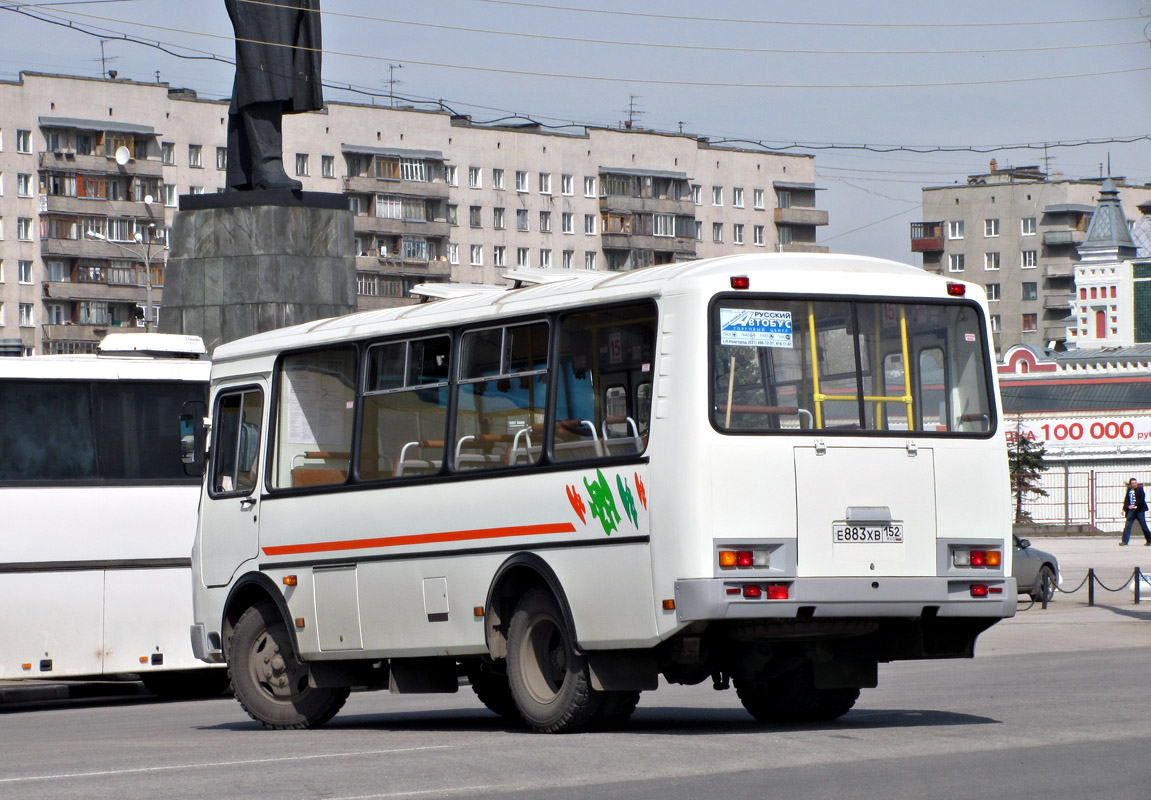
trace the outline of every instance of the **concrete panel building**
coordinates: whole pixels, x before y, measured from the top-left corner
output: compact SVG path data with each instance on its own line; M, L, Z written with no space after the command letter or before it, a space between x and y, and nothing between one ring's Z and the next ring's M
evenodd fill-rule
M997 352L1003 353L1014 345L1023 344L1045 350L1062 351L1075 344L1067 339L1075 290L1075 269L1081 258L1076 247L1084 242L1104 180L1068 179L1032 167L999 168L993 159L988 173L968 176L965 183L922 189L924 221L911 224L911 252L922 254L924 269L985 285L991 305ZM1122 178L1113 178L1128 225L1141 216L1137 206L1151 201L1151 186L1128 186Z
M518 266L560 269L628 270L671 261L755 251L827 252L816 240L816 229L827 224L827 212L816 207L814 158L713 145L705 138L632 129L582 128L557 132L532 125L486 126L447 112L331 102L323 111L285 118L284 165L309 191L346 193L353 207L359 308L366 309L411 302L410 287L428 280L503 284L502 273ZM194 91L155 83L22 72L19 81L0 82L0 349L24 353L89 351L109 328L138 326L137 307L150 305L162 314L166 235L181 195L223 190L226 164L227 100L200 100Z

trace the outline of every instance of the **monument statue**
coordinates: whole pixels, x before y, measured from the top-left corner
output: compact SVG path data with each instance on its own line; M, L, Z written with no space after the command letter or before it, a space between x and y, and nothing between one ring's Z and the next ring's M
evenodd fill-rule
M276 189L301 190L302 184L288 176L284 170L282 151L282 115L322 109L321 62L321 28L319 0L276 0L273 4L246 0L224 0L234 29L236 42L236 74L229 111L226 183L229 191Z

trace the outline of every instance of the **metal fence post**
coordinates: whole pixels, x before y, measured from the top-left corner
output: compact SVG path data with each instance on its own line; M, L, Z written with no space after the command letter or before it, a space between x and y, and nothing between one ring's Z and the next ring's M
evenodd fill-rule
M1135 582L1134 593L1134 604L1140 604L1140 598L1141 584L1143 576L1139 567L1136 567L1134 571L1134 578Z
M1094 606L1095 573L1093 568L1089 568L1087 577L1088 579L1088 594L1089 606Z

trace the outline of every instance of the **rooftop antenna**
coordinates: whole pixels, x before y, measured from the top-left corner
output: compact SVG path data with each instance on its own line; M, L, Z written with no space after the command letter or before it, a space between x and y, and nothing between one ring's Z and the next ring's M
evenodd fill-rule
M113 40L108 39L100 39L99 41L101 54L100 56L101 66L101 77L108 76L108 63L118 60L118 57L114 57L106 56L105 51L105 43Z
M638 109L635 102L642 97L629 93L629 106L627 111L628 117L625 123L625 129L632 129L637 118L645 114L645 112Z
M390 106L394 107L395 103L394 90L395 86L404 83L400 80L394 78L395 70L404 68L402 64L394 64L388 63L389 77L387 82L389 86L389 94Z
M679 134L683 135L683 127L685 123L685 121L678 121L677 125L678 123Z

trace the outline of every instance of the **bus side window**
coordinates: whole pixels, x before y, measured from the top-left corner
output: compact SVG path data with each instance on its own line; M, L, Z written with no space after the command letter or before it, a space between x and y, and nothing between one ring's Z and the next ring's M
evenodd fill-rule
M261 392L255 388L221 395L217 402L216 418L213 428L213 448L214 454L211 486L213 493L227 494L238 493L249 493L256 487L263 400Z
M272 482L273 488L308 487L345 483L350 467L356 381L356 350L350 346L290 354L282 359L278 370L279 390Z
M651 303L569 314L561 320L557 373L557 398L554 419L553 460L564 461L638 454L644 451L650 421L651 385L655 346L656 309Z

